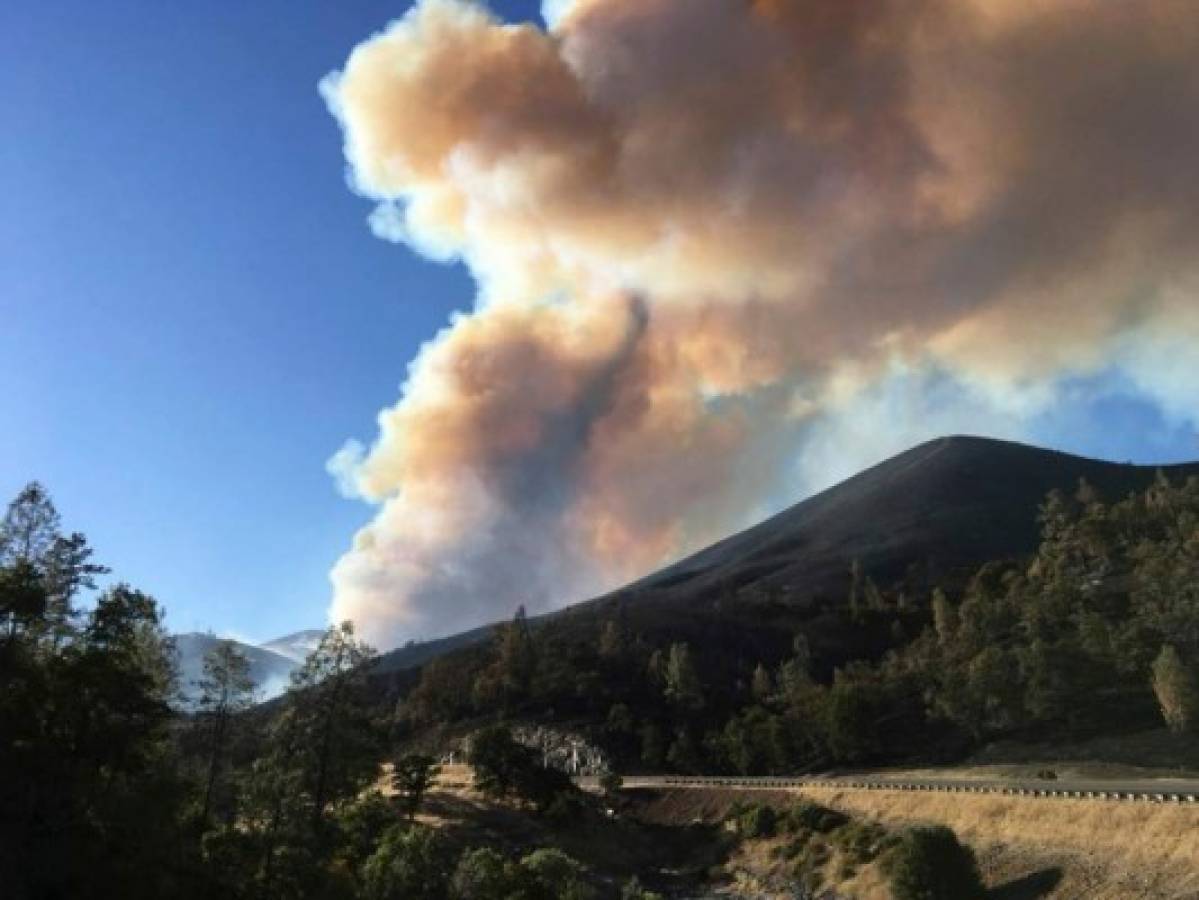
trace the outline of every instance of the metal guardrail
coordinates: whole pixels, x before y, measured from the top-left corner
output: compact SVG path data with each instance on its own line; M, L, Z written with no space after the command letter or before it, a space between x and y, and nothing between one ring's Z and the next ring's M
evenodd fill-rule
M1027 785L988 782L943 782L920 780L813 778L727 776L630 776L625 779L625 787L703 787L749 789L781 789L805 787L818 787L857 790L962 793L1039 798L1187 804L1199 803L1199 785L1193 790L1162 789L1156 790L1072 786L1068 783L1031 787Z

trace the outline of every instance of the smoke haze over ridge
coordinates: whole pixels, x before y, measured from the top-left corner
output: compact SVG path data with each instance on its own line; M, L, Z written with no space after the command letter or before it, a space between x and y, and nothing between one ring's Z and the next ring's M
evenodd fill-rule
M344 489L379 506L332 573L334 618L351 618L382 647L507 617L520 602L537 611L585 598L738 528L785 501L925 436L967 429L1020 438L1031 419L1053 408L1069 380L1114 370L1169 415L1191 421L1199 410L1199 177L1199 14L1189 0L854 0L581 0L552 3L550 30L502 23L480 4L427 0L360 46L321 87L343 130L354 189L378 202L370 224L381 238L403 242L433 259L465 261L480 286L477 304L424 346L369 450L350 442L329 464Z

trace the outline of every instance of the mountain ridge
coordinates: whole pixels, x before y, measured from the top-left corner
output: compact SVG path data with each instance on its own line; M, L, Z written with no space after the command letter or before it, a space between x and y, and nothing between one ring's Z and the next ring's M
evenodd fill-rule
M1137 465L1085 457L1017 442L970 435L951 435L924 442L878 463L747 528L601 596L534 617L536 624L602 617L617 609L652 617L660 621L706 615L746 588L773 597L792 614L807 617L847 596L851 566L859 565L863 574L890 588L907 580L915 592L933 585L960 586L974 569L989 560L1030 555L1039 541L1038 509L1050 490L1073 492L1083 479L1109 501L1146 486L1160 470L1170 478L1199 476L1199 462L1161 465ZM377 670L383 674L418 667L438 656L481 643L493 632L492 624L381 654ZM764 606L749 613L760 617L775 608Z

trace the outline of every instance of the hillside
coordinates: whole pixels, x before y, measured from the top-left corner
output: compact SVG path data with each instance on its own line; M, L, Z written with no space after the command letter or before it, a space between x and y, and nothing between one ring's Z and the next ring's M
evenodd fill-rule
M298 664L303 663L306 657L315 649L324 633L322 629L308 629L289 634L263 643L258 645L264 649L287 658Z
M698 604L724 590L752 584L784 589L795 603L844 595L850 565L859 561L864 572L882 584L895 583L915 567L930 581L956 580L984 561L1031 554L1040 536L1036 512L1050 490L1073 491L1084 478L1105 498L1115 499L1146 486L1159 468L1174 479L1199 473L1199 463L1161 467L1131 465L1095 460L1012 442L954 435L918 445L788 509L774 517L692 555L615 593L623 598L650 592L659 601Z
M729 613L746 612L740 624L754 631L780 616L786 628L817 615L821 608L843 603L850 586L850 569L856 563L883 588L905 583L916 594L935 584L958 586L978 565L991 560L1031 555L1039 540L1038 508L1052 489L1072 492L1083 479L1111 500L1148 486L1159 468L1175 480L1199 474L1199 463L1163 467L1130 465L1091 459L1007 441L955 435L926 442L866 470L754 526L607 595L540 618L539 622L566 622L609 615L616 606L637 621L670 628L718 610L726 622ZM382 656L378 670L388 673L419 666L435 657L485 641L493 629L483 627L439 640L398 649Z
M480 643L481 631L446 640L461 645L415 669L393 655L380 683L413 737L443 747L453 734L497 717L569 729L628 771L782 773L905 760L933 764L959 759L996 739L1061 742L1199 722L1199 710L1173 701L1166 711L1154 678L1185 679L1199 650L1194 624L1199 598L1193 588L1193 527L1199 508L1199 466L1170 467L1159 482L1155 469L1089 460L1004 442L955 437L924 444L627 588L539 619L501 624L497 640ZM1054 488L1064 489L1051 505L1044 501Z
M249 673L260 696L267 700L281 693L287 686L290 674L302 660L276 651L268 644L257 646L233 640L236 647L246 658L250 665ZM179 682L186 702L193 702L198 693L195 683L202 678L204 655L223 640L210 633L190 632L174 635L179 671Z

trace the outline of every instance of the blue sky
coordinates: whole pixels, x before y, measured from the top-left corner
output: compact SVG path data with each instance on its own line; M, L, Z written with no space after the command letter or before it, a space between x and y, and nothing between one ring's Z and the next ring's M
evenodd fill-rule
M318 79L341 65L352 46L404 11L405 5L371 0L201 3L47 0L0 5L0 197L0 422L0 491L7 499L32 477L48 485L69 527L84 530L113 573L155 594L168 608L170 625L179 630L209 627L262 637L323 622L328 600L327 571L371 510L338 496L323 464L348 436L372 437L376 411L394 400L408 360L454 309L469 306L475 290L462 269L429 264L372 236L365 223L371 205L346 189L340 132L317 92ZM535 3L506 5L510 15L534 15Z
M316 91L319 78L341 65L352 46L403 12L406 4L344 0L202 3L45 0L0 6L0 109L6 138L0 143L0 362L0 492L7 498L33 477L48 485L69 527L83 530L114 573L162 599L177 631L209 627L258 639L323 623L329 599L327 572L371 510L339 496L323 464L350 437L371 440L377 411L394 401L408 361L454 310L469 307L475 289L462 267L434 265L372 236L365 222L371 205L347 190L340 132ZM1101 379L1073 388L1070 414L1032 425L1044 443L1090 454L1148 462L1184 459L1196 453L1192 431L1169 422L1119 383ZM508 18L536 16L538 3L499 4Z

